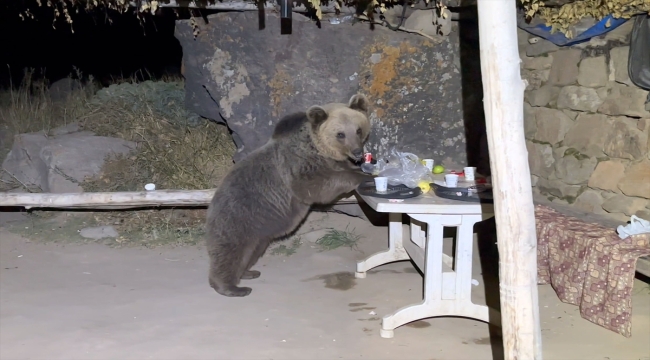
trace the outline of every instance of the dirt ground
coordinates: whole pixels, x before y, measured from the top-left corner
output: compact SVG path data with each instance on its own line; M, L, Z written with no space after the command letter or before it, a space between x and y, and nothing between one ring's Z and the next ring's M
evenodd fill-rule
M20 225L24 218L14 213L0 213L0 360L36 359L125 359L277 359L370 359L477 360L502 358L501 340L485 323L461 318L438 318L415 322L396 329L394 339L384 339L379 336L380 318L401 307L421 301L422 277L410 262L399 262L383 266L369 273L366 279L354 279L355 261L387 247L387 228L341 214L328 214L326 226L344 230L348 225L361 235L357 249L345 248L324 251L314 244L314 235L303 235L303 244L291 256L266 254L255 267L263 273L259 279L244 281L254 289L249 297L228 299L215 293L207 284L207 258L201 246L146 248L112 248L103 244L51 243L31 241L7 230L9 225ZM637 280L633 302L633 336L627 339L580 318L577 307L561 303L550 286L539 286L544 356L548 360L595 359L650 360L650 289L647 283ZM474 288L473 301L485 303L485 290L479 258L475 254L474 278L480 282ZM311 215L310 223L323 222L321 213ZM499 292L491 288L487 293L493 297Z

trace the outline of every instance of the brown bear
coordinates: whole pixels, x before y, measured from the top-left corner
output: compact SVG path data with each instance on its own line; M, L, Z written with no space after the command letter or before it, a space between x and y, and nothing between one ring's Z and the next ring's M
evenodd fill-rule
M372 179L371 175L363 173L357 163L362 161L364 153L363 147L369 136L370 124L368 117L369 102L365 96L358 94L351 97L348 104L336 103L310 107L307 111L288 115L280 120L268 142L234 165L217 189L208 209L206 225L206 244L210 259L209 284L219 294L231 297L247 296L253 290L249 287L237 287L241 279L253 279L260 276L260 272L251 269L273 240L283 237L293 232L304 219L313 204L330 204L340 196L355 189L360 183Z

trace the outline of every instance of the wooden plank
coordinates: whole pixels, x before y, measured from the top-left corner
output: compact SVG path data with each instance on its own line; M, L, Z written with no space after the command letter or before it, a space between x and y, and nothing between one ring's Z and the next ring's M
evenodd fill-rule
M79 209L123 209L147 207L205 207L209 205L216 189L208 189L204 190L163 190L132 192L107 192L85 193L0 193L0 207L23 207L27 209L38 208ZM338 200L337 204L352 203L357 203L356 197L352 196Z

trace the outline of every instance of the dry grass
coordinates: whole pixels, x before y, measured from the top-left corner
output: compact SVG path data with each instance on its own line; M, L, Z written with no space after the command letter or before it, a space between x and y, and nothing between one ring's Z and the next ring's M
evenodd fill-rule
M203 189L217 187L223 177L231 167L235 146L225 126L196 117L191 123L176 90L182 87L182 79L165 79L161 82L147 82L138 85L132 81L121 81L130 92L127 96L112 96L114 89L125 89L120 87L105 90L100 101L94 83L82 84L78 81L79 88L64 99L52 101L47 83L32 81L29 72L18 90L0 92L0 125L10 137L0 151L0 162L10 150L13 135L30 132L42 131L49 136L53 128L77 122L83 130L92 131L97 135L123 138L136 143L136 150L125 156L112 157L107 160L99 176L85 180L81 185L86 192L140 191L146 183L154 182L158 189ZM158 244L194 244L202 236L205 210L182 210L176 209L85 213L93 217L93 225L113 225L121 235L115 242L120 245L131 244L149 245ZM0 192L23 186L15 181L8 181L6 176L0 184ZM154 90L163 87L163 97ZM170 89L176 91L174 96L166 96Z
M7 145L0 149L0 158L4 159L11 146L11 137L17 134L42 131L47 135L54 128L75 122L77 118L83 115L87 110L86 104L95 87L92 82L78 90L73 92L62 102L54 102L50 97L47 81L33 81L34 70L26 70L24 79L17 89L10 89L0 92L0 126L9 137Z

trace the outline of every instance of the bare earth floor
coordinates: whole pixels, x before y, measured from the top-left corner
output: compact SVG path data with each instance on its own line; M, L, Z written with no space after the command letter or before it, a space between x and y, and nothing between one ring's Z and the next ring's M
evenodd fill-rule
M410 262L399 262L383 266L368 274L367 279L354 279L355 261L386 247L387 228L374 226L366 221L337 214L329 214L327 226L343 230L349 224L362 236L357 251L346 247L322 252L307 236L296 253L290 256L266 254L255 268L263 273L259 279L243 281L254 289L246 298L226 298L215 293L207 284L207 258L202 247L165 248L152 250L131 248L115 249L99 244L67 245L30 242L0 227L0 360L36 359L111 359L172 359L176 360L221 359L373 359L476 360L501 358L500 339L491 333L487 325L477 321L458 318L438 318L415 322L397 329L393 340L379 337L380 318L398 308L421 301L422 278ZM561 303L550 286L539 286L544 356L548 360L591 359L650 360L650 292L647 284L637 280L633 306L633 337L628 339L583 320L574 306ZM480 284L474 287L474 302L484 302L485 292L478 259L473 274Z

